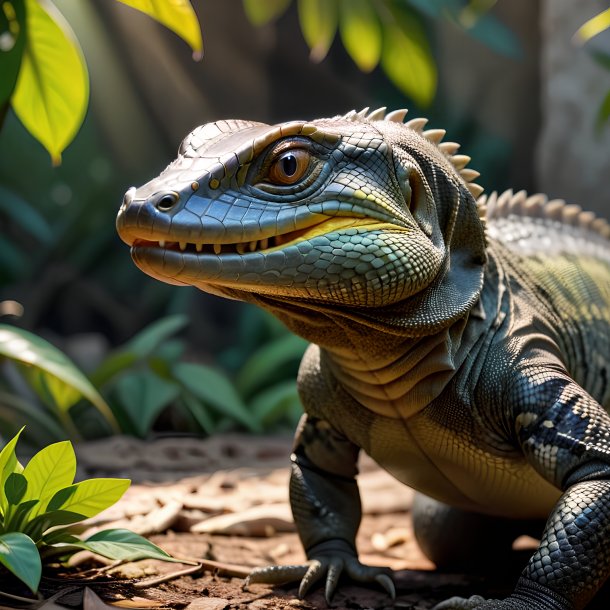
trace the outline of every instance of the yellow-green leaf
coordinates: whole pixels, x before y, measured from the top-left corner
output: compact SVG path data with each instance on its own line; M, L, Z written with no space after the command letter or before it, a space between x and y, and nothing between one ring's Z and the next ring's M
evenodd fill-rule
M280 17L288 8L291 0L243 0L244 9L246 16L251 23L256 26L260 26Z
M72 445L69 441L61 441L47 446L34 455L25 467L23 473L27 480L28 485L24 500L35 499L41 500L31 513L31 517L35 516L43 511L51 497L60 489L70 486L73 482L76 471L76 459Z
M340 33L345 48L360 70L368 72L374 69L379 62L382 48L382 41L381 28L378 17L370 0L342 0L340 15Z
M338 0L299 0L298 5L299 21L304 38L311 51L310 58L316 62L320 62L326 57L334 38L337 29L339 16L338 4Z
M201 30L196 14L189 0L118 0L121 2L148 15L172 31L184 40L193 50L193 58L198 61L203 55L203 44Z
M130 479L104 478L88 479L60 490L51 499L45 510L49 511L62 510L80 514L87 518L92 517L111 506L119 500L130 485Z
M7 500L4 491L4 484L10 474L14 472L22 472L23 469L17 459L15 452L15 448L18 440L24 428L23 426L16 435L5 445L0 453L0 513L5 514L7 506Z
M74 137L83 122L88 102L89 87L87 70L81 51L69 26L53 5L32 0L25 0L27 36L19 74L11 102L14 111L27 130L48 150L55 165L61 161L61 154Z
M610 8L608 8L587 21L578 29L573 38L578 42L582 44L586 43L592 38L610 27Z
M432 101L436 92L437 78L436 69L429 46L420 24L413 18L408 18L403 14L400 21L400 26L395 22L389 22L385 24L385 30L384 43L381 62L383 70L396 86L419 105L424 107L429 105Z
M102 397L88 379L72 362L67 356L45 340L25 330L0 323L0 355L36 368L43 374L57 379L52 381L46 380L53 385L58 383L68 386L66 398L71 398L73 390L91 401L104 416L107 421L114 429L118 431L118 425L111 410ZM68 409L72 403L67 399L55 405L60 409Z

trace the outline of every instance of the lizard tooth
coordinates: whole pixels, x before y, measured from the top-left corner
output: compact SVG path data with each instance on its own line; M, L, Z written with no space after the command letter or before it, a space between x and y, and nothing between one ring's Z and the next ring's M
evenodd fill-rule
M161 248L164 248L165 246L165 240L159 240L159 242L158 243Z
M241 255L245 254L247 244L245 243L237 243L235 246L237 253Z
M446 133L446 130L442 129L431 129L423 132L422 136L423 135L427 140L438 144L442 139Z
M261 240L260 241L260 248L263 250L267 249L269 241L268 238L266 238Z
M248 246L250 251L252 252L256 250L257 248L257 244L258 244L257 240L256 240L249 242Z
M366 117L369 121L373 121L382 120L385 116L385 112L387 108L388 107L381 107L373 111Z
M181 251L184 251L186 248L187 243L183 241L179 241L179 246Z
M221 244L214 243L213 246L214 253L217 255L221 254L222 248Z
M195 247L196 247L196 251L199 253L200 252L202 252L203 246L203 244L201 243L197 243Z
M395 122L402 123L404 119L408 112L408 109L399 109L393 111L389 113L385 116L385 120Z
M428 121L428 119L422 117L420 118L415 118L405 123L405 126L417 132L421 132Z

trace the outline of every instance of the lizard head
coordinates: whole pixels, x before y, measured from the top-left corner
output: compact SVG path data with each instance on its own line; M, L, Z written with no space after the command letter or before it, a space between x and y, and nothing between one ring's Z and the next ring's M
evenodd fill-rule
M120 236L131 248L132 259L146 273L168 283L194 286L209 292L243 300L268 299L322 303L334 307L378 308L421 296L453 267L460 267L452 283L472 284L472 291L479 290L485 254L484 229L473 197L482 189L469 181L479 174L462 168L469 158L456 154L457 144L441 142L443 130L422 131L426 121L418 118L403 124L404 110L385 115L385 108L367 114L368 110L329 119L289 122L271 126L257 122L229 120L206 124L192 131L181 144L177 158L156 179L127 192L116 221Z

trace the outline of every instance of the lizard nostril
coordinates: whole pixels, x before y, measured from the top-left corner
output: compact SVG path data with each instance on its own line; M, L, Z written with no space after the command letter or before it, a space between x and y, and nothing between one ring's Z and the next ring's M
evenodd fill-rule
M159 210L164 212L169 210L176 205L180 198L178 193L171 191L172 192L161 193L156 196L154 206Z
M126 207L130 205L134 198L136 191L136 187L132 187L127 190L127 191L124 196L122 204L121 209L125 209Z

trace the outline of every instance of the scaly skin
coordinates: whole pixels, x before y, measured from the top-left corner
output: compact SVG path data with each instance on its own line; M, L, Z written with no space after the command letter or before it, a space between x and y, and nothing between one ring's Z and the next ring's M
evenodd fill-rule
M450 599L437 609L567 610L584 608L610 574L610 437L608 359L610 350L610 231L607 224L576 207L510 192L474 202L480 191L455 143L442 143L443 130L423 131L424 119L402 123L405 110L385 115L381 110L307 122L299 121L272 126L244 121L222 121L197 128L182 144L178 158L156 179L127 193L116 224L138 267L161 280L259 304L312 343L302 362L298 382L305 413L296 435L290 490L294 519L309 560L307 564L254 570L248 581L279 582L301 578L301 596L319 579L326 579L326 598L331 599L341 572L360 582L376 582L394 594L388 570L365 566L358 561L355 540L360 520L360 501L356 482L358 453L362 448L395 477L430 497L414 517L421 546L438 564L489 564L495 556L493 541L508 545L512 522L516 533L540 522L541 541L510 597L504 600ZM488 531L498 521L498 535L467 541L458 532Z

